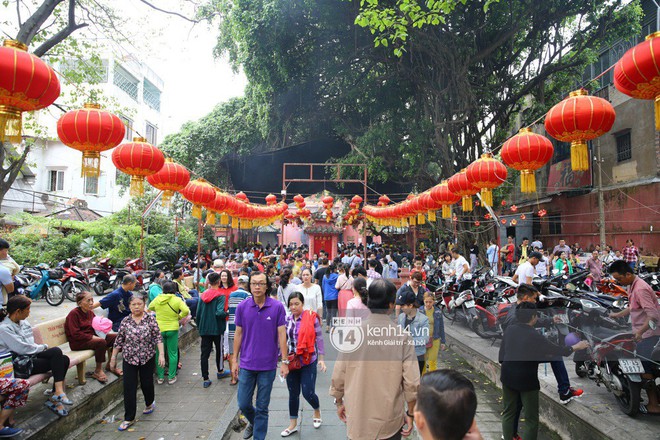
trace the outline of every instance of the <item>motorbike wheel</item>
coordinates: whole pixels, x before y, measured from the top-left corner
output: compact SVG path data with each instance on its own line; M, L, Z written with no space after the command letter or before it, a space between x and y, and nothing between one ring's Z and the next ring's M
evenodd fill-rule
M492 336L487 332L485 328L482 320L478 317L472 321L471 329L479 336L482 338L486 339L490 339Z
M60 305L64 301L65 297L62 286L58 284L54 284L46 288L46 292L45 297L48 304L52 306L56 306Z
M442 306L444 307L441 307L442 313L445 319L452 321L456 320L455 319L455 313L452 313L446 306Z
M583 378L587 377L588 374L586 366L584 361L575 361L575 371L578 377Z
M623 391L620 396L614 395L622 411L627 415L634 418L639 412L640 403L641 383L632 382L627 376L623 375L618 377L623 387Z
M94 288L95 293L99 296L103 296L106 294L106 290L110 287L109 283L105 281L99 281L95 283Z

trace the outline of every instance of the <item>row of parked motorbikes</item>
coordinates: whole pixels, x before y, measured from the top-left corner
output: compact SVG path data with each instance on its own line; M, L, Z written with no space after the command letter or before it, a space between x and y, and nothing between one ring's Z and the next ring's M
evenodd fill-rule
M556 273L547 278L534 278L533 283L540 293L538 308L541 315L553 318L554 326L543 330L545 335L559 345L577 338L587 340L591 348L574 354L575 370L579 377L592 379L598 386L603 385L614 395L622 411L629 416L636 416L640 410L641 388L650 387L655 379L660 377L660 343L656 346L651 358L653 369L653 379L641 378L644 371L642 360L636 353L636 344L628 318L616 319L609 317L609 313L620 311L628 307L627 291L607 275L595 283L587 271L582 270L570 275ZM482 338L495 340L502 337L503 332L502 325L512 304L516 303L517 284L511 278L497 275L489 268L479 268L458 282L452 277L443 278L440 271L429 270L426 286L435 293L437 306L441 308L444 318L451 323L457 322L465 325ZM656 273L644 273L638 275L651 286L660 300L660 275Z
M101 296L119 287L125 275L132 274L137 278L137 290L147 291L157 270L169 270L168 263L163 261L151 263L149 270L145 270L141 258L133 259L126 262L124 267L115 267L110 264L110 258L105 258L95 261L91 258L86 258L72 258L59 262L56 268L52 269L47 264L40 264L34 267L21 267L21 271L14 277L15 293L28 296L34 301L41 299L45 299L49 305L56 306L62 304L65 298L71 301L75 302L77 294L83 291L92 291Z

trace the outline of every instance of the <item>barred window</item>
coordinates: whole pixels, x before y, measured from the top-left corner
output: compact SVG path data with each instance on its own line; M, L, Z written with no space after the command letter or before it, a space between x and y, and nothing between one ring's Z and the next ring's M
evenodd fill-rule
M115 64L114 75L113 83L122 90L135 101L139 100L138 99L138 87L139 81L125 69L118 64Z
M84 194L87 194L94 195L98 194L99 184L99 179L97 176L91 177L93 176L85 176L84 181Z
M48 190L53 192L58 191L62 191L64 188L64 171L60 170L49 170L49 175Z
M631 134L630 129L617 135L616 136L617 162L622 162L628 160L632 158L631 143Z
M143 89L143 102L156 111L160 111L161 97L161 91L149 81L145 79Z

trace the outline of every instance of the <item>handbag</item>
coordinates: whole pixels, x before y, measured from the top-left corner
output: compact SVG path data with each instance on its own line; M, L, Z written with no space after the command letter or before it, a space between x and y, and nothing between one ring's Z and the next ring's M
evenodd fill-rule
M299 356L295 353L289 353L287 357L289 363L288 367L290 371L302 369L302 362Z
M426 348L429 349L433 347L433 343L434 343L433 337L430 337L426 344Z
M14 355L13 358L13 369L14 377L22 379L28 379L32 375L33 365L33 356L29 355Z

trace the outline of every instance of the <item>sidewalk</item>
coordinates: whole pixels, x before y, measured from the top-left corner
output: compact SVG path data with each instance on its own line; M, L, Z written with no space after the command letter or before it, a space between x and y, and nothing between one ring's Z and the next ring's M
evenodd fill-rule
M485 440L499 440L501 436L501 391L490 381L483 376L474 372L470 365L457 354L451 350L441 353L439 367L457 370L466 375L474 384L478 396L477 422ZM338 419L333 402L333 398L328 395L334 362L330 361L326 373L319 373L317 379L316 390L320 400L323 423L322 428L314 429L312 425L313 411L307 402L301 397L301 406L299 422L299 431L287 438L297 439L346 440L346 426ZM288 409L288 391L285 384L276 378L271 397L269 416L269 428L267 438L272 439L281 438L280 434L288 425L289 418ZM559 437L542 426L539 435L540 440L558 439ZM229 438L233 440L242 439L242 432L237 433L233 432ZM336 359L336 353L329 353L326 358ZM328 343L325 348L333 350L332 346ZM414 433L409 439L418 439Z
M124 409L122 401L114 405L111 410L98 415L96 422L80 433L73 433L69 438L103 440L126 439L165 440L174 439L178 440L201 439L209 438L210 434L217 426L228 406L235 399L236 387L229 386L229 379L215 380L215 369L211 358L210 363L213 385L207 389L203 389L199 361L200 350L199 341L181 352L183 367L179 373L177 382L173 385L156 385L156 411L148 416L140 414L144 407L144 400L138 389L138 405L137 422L127 431L118 433L117 429L123 418ZM114 415L114 422L99 423L105 417ZM229 368L226 361L225 368Z

